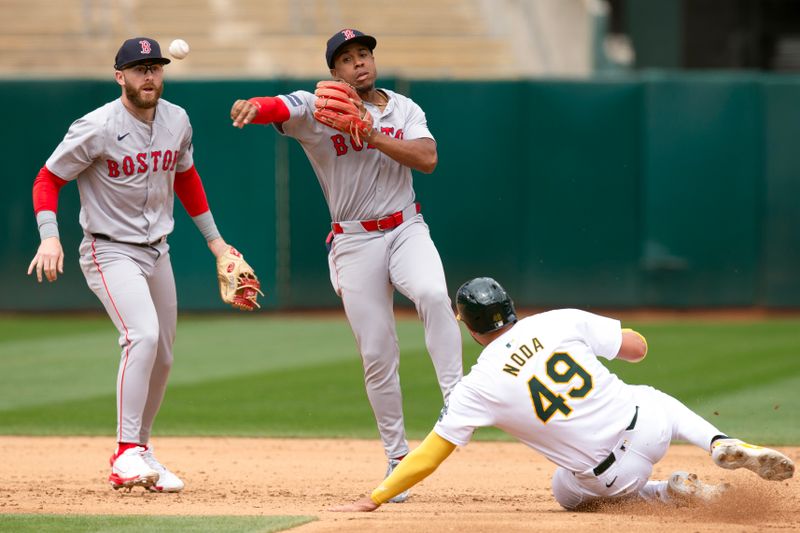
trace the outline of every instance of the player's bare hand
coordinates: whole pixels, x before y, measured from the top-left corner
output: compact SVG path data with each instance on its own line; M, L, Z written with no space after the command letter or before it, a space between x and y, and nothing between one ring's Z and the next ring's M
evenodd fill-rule
M219 237L207 242L209 248L213 255L217 258L224 254L229 248L228 244L220 237Z
M373 502L369 495L351 503L331 508L330 510L334 512L369 512L373 511L379 507L379 505Z
M236 100L231 109L231 118L233 121L233 126L241 129L242 128L253 120L257 114L259 110L258 106L252 102L247 100Z
M59 273L63 274L63 262L64 258L63 249L58 237L51 237L43 240L40 245L35 256L28 267L27 274L30 275L35 269L38 282L42 282L42 273L51 282L55 281Z

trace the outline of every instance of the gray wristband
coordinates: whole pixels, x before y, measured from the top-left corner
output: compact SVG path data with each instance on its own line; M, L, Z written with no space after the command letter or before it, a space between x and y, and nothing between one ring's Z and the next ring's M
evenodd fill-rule
M41 241L52 237L59 237L58 227L56 213L53 211L43 210L38 212L36 217Z
M216 226L213 216L210 210L202 214L191 218L192 219L203 236L208 241L221 237L221 236Z

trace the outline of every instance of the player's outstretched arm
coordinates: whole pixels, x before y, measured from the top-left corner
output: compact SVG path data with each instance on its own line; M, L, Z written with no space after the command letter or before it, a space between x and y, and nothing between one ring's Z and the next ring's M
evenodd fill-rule
M52 282L56 280L59 273L63 274L63 267L64 255L62 246L59 237L50 237L42 240L35 256L28 267L27 274L30 275L35 269L37 280L41 283L43 279L42 275L43 273L48 281Z
M375 510L382 504L421 481L435 471L438 467L452 452L457 446L432 431L417 448L406 456L388 477L368 496L349 504L336 507L330 510L337 512L367 512Z
M258 124L283 123L291 117L288 109L281 99L276 97L255 97L247 100L236 100L233 105L231 111L231 118L233 122L233 126L241 129L246 125L251 123Z
M648 347L645 337L636 331L628 328L622 329L622 343L616 358L635 363L641 361L647 355Z

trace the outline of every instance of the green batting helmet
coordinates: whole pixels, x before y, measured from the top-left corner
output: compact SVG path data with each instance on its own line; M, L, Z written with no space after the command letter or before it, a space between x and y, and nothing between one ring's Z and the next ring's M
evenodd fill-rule
M458 290L456 298L456 303L459 319L467 325L469 329L477 333L488 333L499 329L510 323L518 322L513 302L503 287L493 279L488 277L482 277L473 279L463 284Z

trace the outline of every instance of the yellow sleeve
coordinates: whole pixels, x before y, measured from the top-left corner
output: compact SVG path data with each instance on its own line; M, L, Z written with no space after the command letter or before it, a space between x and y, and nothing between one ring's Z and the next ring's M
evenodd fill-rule
M374 503L380 505L416 484L435 471L438 467L452 452L457 447L432 431L419 446L405 457L388 477L372 492L371 497Z

